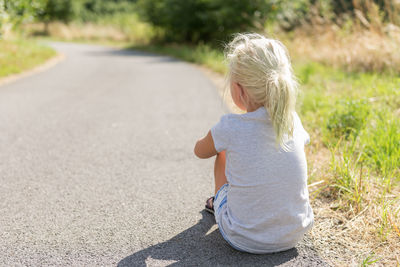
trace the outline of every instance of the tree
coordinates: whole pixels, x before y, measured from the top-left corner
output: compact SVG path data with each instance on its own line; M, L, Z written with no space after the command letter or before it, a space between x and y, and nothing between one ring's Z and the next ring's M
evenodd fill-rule
M191 42L208 41L225 41L232 33L240 31L248 31L263 27L266 16L270 11L270 5L264 0L254 0L250 1L236 0L138 0L138 6L141 17L155 26L164 29L165 35L167 41Z
M44 4L44 0L0 0L0 37L3 38L12 28L29 19L33 20L37 12L42 8Z
M45 23L45 31L48 32L48 24L52 21L61 21L67 23L71 21L74 15L74 5L78 1L66 0L44 0L43 8L37 12L37 17Z

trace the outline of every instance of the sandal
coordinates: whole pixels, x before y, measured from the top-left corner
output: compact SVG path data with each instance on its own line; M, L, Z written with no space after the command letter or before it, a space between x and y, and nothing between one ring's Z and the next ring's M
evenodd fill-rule
M214 214L214 209L213 204L215 196L214 198L214 196L209 198L208 198L206 202L205 209L208 212L212 214Z

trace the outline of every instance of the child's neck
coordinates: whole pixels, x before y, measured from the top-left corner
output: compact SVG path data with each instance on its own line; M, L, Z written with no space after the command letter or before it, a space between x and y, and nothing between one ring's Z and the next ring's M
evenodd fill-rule
M256 110L262 106L262 104L257 104L249 103L249 104L246 108L246 112L252 112Z

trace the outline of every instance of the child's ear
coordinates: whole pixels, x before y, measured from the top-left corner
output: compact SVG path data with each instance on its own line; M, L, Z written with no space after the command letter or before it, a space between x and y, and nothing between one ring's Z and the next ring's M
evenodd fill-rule
M241 97L244 97L246 93L242 86L240 85L242 84L236 83L237 88L238 87L240 94Z
M246 90L240 85L242 84L237 83L239 89L240 95L243 101L246 101L244 100L249 98L249 97Z

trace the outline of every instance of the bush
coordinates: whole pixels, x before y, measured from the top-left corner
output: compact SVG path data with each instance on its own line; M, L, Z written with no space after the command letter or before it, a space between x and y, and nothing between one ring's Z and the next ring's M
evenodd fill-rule
M292 1L284 0L286 1L281 1L279 5L276 19L281 28L288 31L292 30L296 27L301 25L306 19L307 15L310 11L311 4L309 0L304 0Z
M45 0L45 3L42 10L37 14L38 18L43 21L47 23L51 21L61 21L67 23L73 19L74 13L74 6L77 2L76 1L64 0Z
M134 13L136 0L80 0L80 4L76 6L76 18L84 22L91 21L96 21L100 20L104 17L109 17L116 14Z
M112 15L118 13L128 13L134 11L136 0L41 0L43 3L43 8L37 13L37 17L42 21L46 22L55 21L61 21L67 23L74 19L80 20L84 22L91 21L95 21L102 17Z
M278 24L283 30L290 31L302 25L307 24L312 24L316 23L318 24L325 23L330 21L334 18L332 10L332 6L335 1L315 0L298 0L294 1L290 0L285 0L277 2L276 13L275 19Z
M141 17L155 26L164 30L166 41L189 42L195 43L201 41L225 41L232 33L237 32L254 30L258 28L263 28L266 16L272 11L271 6L264 0L243 1L241 0L138 0L138 6Z

